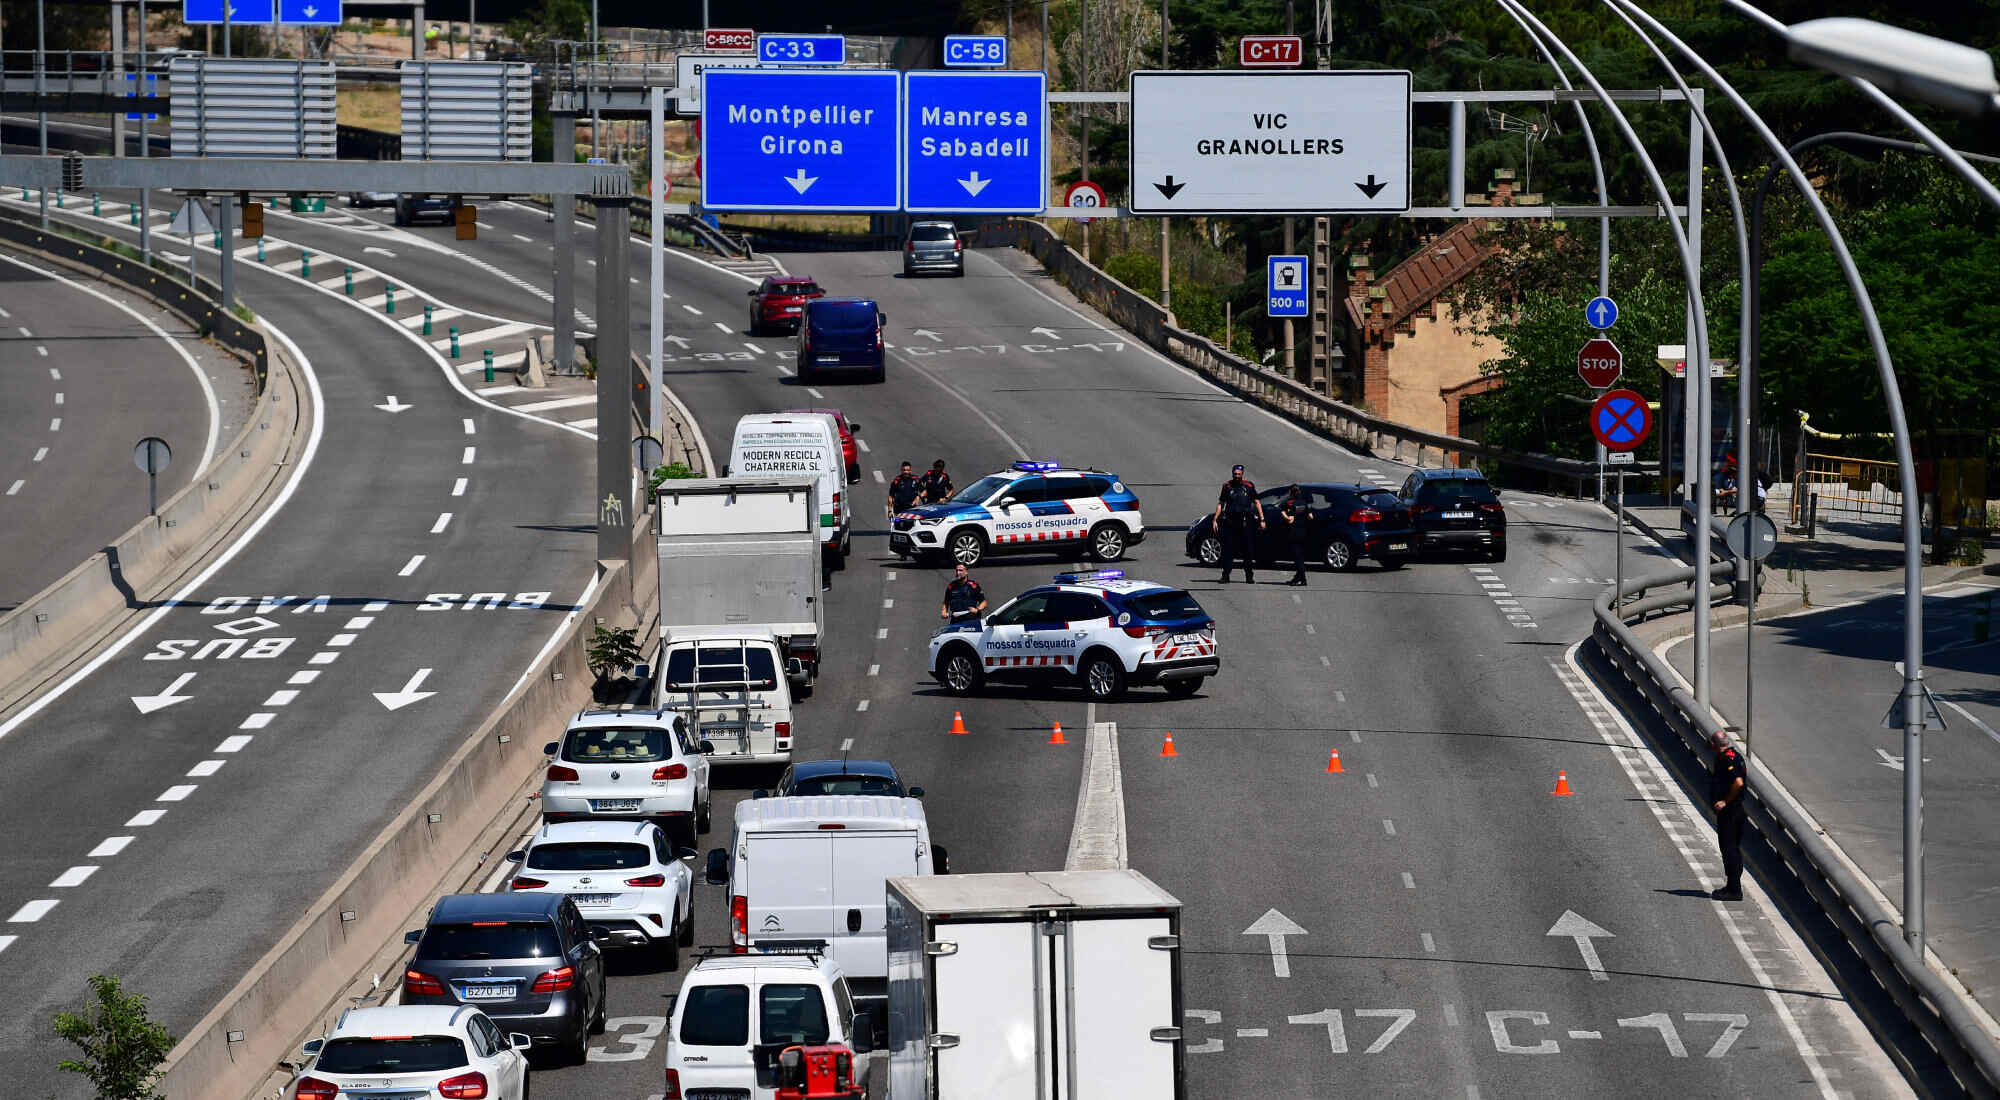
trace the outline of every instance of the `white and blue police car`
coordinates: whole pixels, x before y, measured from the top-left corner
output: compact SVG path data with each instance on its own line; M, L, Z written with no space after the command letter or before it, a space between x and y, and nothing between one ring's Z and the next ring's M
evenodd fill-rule
M966 695L981 691L988 682L1055 682L1080 684L1094 701L1117 700L1131 684L1159 683L1172 696L1187 697L1220 668L1214 620L1185 589L1125 577L1122 569L1058 574L1052 583L1026 591L980 621L944 625L930 639L930 675L953 694Z
M1076 555L1100 562L1116 561L1145 537L1138 499L1116 475L1095 469L1066 469L1058 463L1021 461L968 485L946 502L918 506L893 517L889 546L900 556L920 558L943 556L958 564L975 565L989 553L1026 551Z

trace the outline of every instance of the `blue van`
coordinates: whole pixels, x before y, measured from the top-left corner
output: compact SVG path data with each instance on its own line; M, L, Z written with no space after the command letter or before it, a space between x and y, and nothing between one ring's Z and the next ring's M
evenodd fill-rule
M810 382L825 374L867 371L875 383L885 381L886 373L882 327L887 318L872 299L824 297L807 301L799 329L797 373L800 382Z

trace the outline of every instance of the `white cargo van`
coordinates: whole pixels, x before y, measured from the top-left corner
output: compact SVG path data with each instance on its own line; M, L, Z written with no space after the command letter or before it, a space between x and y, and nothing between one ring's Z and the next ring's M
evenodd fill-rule
M666 1097L722 1097L731 1100L771 1100L775 1095L778 1056L786 1047L795 1045L846 1044L858 1055L874 1049L875 1036L884 1026L880 1015L859 1011L839 966L819 951L825 945L805 942L784 945L780 954L707 955L690 971L668 1009L664 1065Z
M701 630L676 628L665 631L659 664L654 677L655 706L682 716L694 742L709 742L708 761L717 764L789 764L793 745L793 704L779 639L767 628Z
M824 940L858 995L882 996L886 991L885 884L889 878L945 873L947 853L932 844L921 800L882 796L791 796L739 802L730 847L709 852L706 873L708 883L729 886L731 943L739 948L757 949L761 941Z
M737 423L725 476L739 478L814 478L817 483L817 499L820 505L819 536L823 551L835 562L850 551L851 509L846 491L845 460L838 427L831 415L820 413L746 414Z

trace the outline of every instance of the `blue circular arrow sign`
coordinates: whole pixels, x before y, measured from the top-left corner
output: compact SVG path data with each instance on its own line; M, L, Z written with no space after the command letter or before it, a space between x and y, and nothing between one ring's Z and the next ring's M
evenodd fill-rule
M1607 330L1614 326L1619 315L1619 309L1614 300L1607 296L1598 296L1589 301L1584 310L1587 324L1598 330Z
M1651 432L1653 415L1644 397L1630 389L1611 390L1598 398L1591 408L1588 422L1593 434L1609 451L1631 451L1641 445Z

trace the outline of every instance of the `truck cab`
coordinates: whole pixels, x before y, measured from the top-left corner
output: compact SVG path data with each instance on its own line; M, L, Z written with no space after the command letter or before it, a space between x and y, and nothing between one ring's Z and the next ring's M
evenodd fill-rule
M668 631L654 678L656 706L684 717L695 741L711 743L710 761L723 764L782 764L791 762L793 739L793 704L783 651L777 637L766 628L735 631Z
M778 1096L778 1056L788 1047L843 1043L858 1055L872 1050L875 1031L883 1025L879 1017L858 1009L844 972L819 941L767 944L770 953L709 955L701 960L689 973L670 1007L665 1050L665 1098L711 1095L771 1100Z

